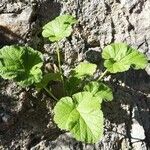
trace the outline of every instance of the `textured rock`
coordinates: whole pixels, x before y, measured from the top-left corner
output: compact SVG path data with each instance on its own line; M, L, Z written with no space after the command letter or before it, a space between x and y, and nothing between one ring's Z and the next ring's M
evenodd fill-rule
M79 19L81 27L82 27L81 36L86 41L88 45L93 46L97 45L103 48L104 46L105 45L111 42L118 41L118 42L123 41L125 42L141 49L141 51L148 52L150 43L150 35L148 34L150 29L150 20L149 22L150 11L149 7L150 5L150 1L146 1L134 0L132 1L124 0L116 2L106 1L95 0L87 1L89 0L79 1L75 1L71 0L66 3L64 3L64 7L62 8L63 12L68 12L77 16Z
M26 36L27 32L28 34L30 23L29 25L31 14L32 16L32 7L26 7L25 9L21 11L22 12L18 14L14 13L8 13L0 14L0 31L1 29L0 33L4 38L0 40L0 43L4 43L3 44L7 42L8 43L9 43L9 41L13 42L21 40L23 41L23 40Z

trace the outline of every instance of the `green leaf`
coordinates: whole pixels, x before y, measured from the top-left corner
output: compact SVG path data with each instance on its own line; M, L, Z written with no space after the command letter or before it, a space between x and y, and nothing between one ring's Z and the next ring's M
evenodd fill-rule
M71 95L75 93L80 91L84 86L85 85L85 81L84 78L87 77L93 76L93 75L96 70L97 66L94 64L86 62L81 62L77 65L79 66L77 66L73 69L72 70L68 79L66 82L66 88L68 95Z
M79 87L82 82L81 79L79 79L75 77L69 77L71 78L67 79L65 86L65 88L67 92L68 95L71 95L77 92L79 92L80 87L79 89Z
M127 71L130 67L133 67L135 69L143 69L147 66L148 62L146 56L142 53L135 49L123 43L114 43L105 47L102 53L102 56L105 60L104 65L107 69L109 72L114 73Z
M45 37L49 38L49 40L53 42L62 40L64 38L70 36L70 35L72 31L72 25L76 23L77 21L73 16L69 15L62 15L55 18L55 19L48 23L43 27L43 31L42 33L43 37Z
M43 60L42 55L40 52L34 50L30 47L22 47L13 45L11 46L6 46L0 49L0 75L5 79L14 79L20 85L24 87L27 86L31 85L31 84L39 82L42 78L42 73L41 68L43 64Z
M70 74L74 77L81 79L86 76L92 76L96 70L97 67L96 64L94 64L86 62L80 62L78 66L74 69L73 69L71 73L73 74Z
M39 92L40 90L45 88L48 84L50 81L61 81L61 77L60 73L47 73L49 74L45 74L40 82L36 84L36 87Z
M94 143L101 139L103 135L103 122L104 122L103 118L103 114L101 110L100 109L100 104L98 99L94 97L93 96L90 92L81 92L76 94L74 94L71 99L71 97L63 97L56 105L54 109L54 120L58 126L59 128L64 129L71 132L76 139L83 142L90 143Z
M106 85L105 84L94 81L92 82L91 82L84 87L84 90L92 93L94 97L98 97L101 99L99 99L101 103L101 100L112 101L113 99L113 94L111 89Z

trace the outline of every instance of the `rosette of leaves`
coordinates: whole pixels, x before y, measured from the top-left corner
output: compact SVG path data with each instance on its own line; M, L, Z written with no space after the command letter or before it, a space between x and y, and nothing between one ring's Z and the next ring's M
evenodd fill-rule
M59 41L66 37L69 37L72 32L72 25L76 23L78 21L75 19L76 18L70 15L63 15L56 17L56 18L48 23L43 27L43 31L42 33L43 37L49 38L50 41L53 42Z
M127 71L131 66L134 69L143 69L147 66L148 62L146 56L142 53L128 45L124 43L114 43L107 46L103 49L102 56L105 59L104 64L104 65L110 73L114 73Z
M34 50L30 47L20 46L13 45L11 46L4 46L4 47L0 49L0 75L5 79L12 79L18 83L20 85L24 87L31 85L34 83L39 83L42 78L42 73L41 68L43 64L43 60L42 55L40 52Z

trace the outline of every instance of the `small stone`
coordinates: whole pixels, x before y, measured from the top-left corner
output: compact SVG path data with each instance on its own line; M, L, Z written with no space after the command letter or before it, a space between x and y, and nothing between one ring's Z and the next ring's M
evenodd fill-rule
M133 122L131 131L131 135L132 139L131 138L132 142L136 142L140 140L144 140L145 139L145 135L144 131L145 133L143 126L140 125L137 121L138 120L133 119Z
M3 116L2 117L2 121L6 123L8 123L10 119L10 116L6 114Z
M150 75L150 64L145 68L147 69L145 69L148 75Z
M132 139L131 140L134 144L134 142L138 142L139 140L143 140L147 137L145 137L145 133L144 129L142 125L139 124L142 122L138 122L141 120L137 121L137 119L140 119L136 117L140 117L135 115L137 110L138 110L137 107L133 108L132 116L133 114L132 118L133 116L132 123L133 121L131 128L131 135Z

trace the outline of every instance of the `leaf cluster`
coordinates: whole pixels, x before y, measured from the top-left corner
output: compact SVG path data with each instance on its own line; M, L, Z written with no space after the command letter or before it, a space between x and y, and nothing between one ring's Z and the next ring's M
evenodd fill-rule
M106 73L114 73L123 72L129 70L129 68L138 69L143 69L147 66L148 62L146 56L134 48L124 43L112 43L104 48L102 52L102 57L104 60L104 66L107 70L96 81L93 77L95 72L99 69L97 65L85 61L80 63L74 68L70 72L69 76L64 76L61 66L60 62L59 48L56 50L58 58L58 64L59 71L50 73L44 74L41 69L43 64L43 57L41 53L29 47L12 45L13 46L6 46L0 49L0 74L2 78L7 79L12 79L20 85L24 87L34 84L39 92L44 89L48 92L53 99L57 100L57 97L47 88L49 83L52 81L58 82L62 82L64 90L64 95L56 104L54 111L54 120L58 127L63 130L70 131L75 138L80 141L88 143L95 143L103 137L103 128L104 120L103 113L101 109L102 102L113 101L113 93L111 89L102 81L102 79ZM45 25L44 24L42 35L47 38L52 42L56 42L58 46L58 41L70 36L73 30L72 27L77 21L73 16L69 15L61 15L56 18Z

